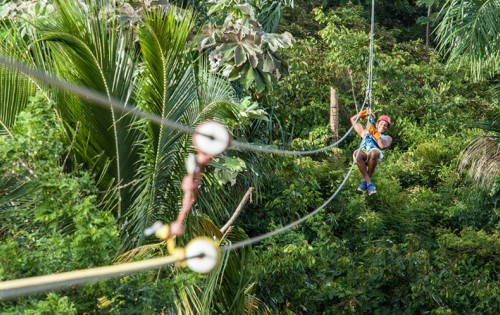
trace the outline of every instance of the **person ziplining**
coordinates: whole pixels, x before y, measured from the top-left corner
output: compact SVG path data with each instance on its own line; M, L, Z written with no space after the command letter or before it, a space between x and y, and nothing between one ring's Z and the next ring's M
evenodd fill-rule
M384 134L389 128L391 124L390 118L386 115L380 116L377 120L375 126L373 126L372 121L374 121L374 115L370 109L366 109L355 115L350 118L351 123L358 135L362 138L362 142L360 148L354 151L353 157L363 178L357 190L358 192L362 193L366 192L371 195L377 192L375 184L372 182L371 178L379 161L383 158L382 150L388 148L392 142L392 138L389 136ZM365 128L360 122L358 122L368 117L370 119Z

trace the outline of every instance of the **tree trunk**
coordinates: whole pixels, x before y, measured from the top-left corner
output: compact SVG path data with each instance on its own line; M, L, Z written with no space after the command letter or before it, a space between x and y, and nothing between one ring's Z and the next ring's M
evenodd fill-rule
M330 126L333 133L333 141L337 141L339 137L338 136L338 99L336 91L333 87L330 87Z

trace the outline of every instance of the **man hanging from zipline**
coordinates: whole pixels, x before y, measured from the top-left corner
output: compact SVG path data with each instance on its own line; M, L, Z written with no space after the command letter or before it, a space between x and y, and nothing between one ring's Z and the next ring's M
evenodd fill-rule
M354 115L350 119L355 131L363 139L360 149L353 152L353 157L357 164L358 168L364 178L357 190L361 193L366 192L371 195L377 192L375 185L371 180L373 174L379 160L383 158L382 150L388 148L392 142L392 137L383 134L389 129L391 123L390 118L386 115L379 116L374 127L370 121L370 117L375 118L370 109L366 109L359 113L359 119L357 119L358 114ZM366 129L359 121L369 117L369 121L366 127Z

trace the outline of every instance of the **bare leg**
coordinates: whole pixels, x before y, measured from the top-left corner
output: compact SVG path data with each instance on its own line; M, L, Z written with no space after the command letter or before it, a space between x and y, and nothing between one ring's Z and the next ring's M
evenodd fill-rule
M378 163L378 160L380 156L380 152L376 150L371 150L371 151L368 156L369 156L368 161L368 170L367 172L369 177L371 178L372 174L373 174L376 167Z
M371 181L370 176L367 169L366 157L367 157L365 153L361 151L357 151L359 152L356 158L356 162L359 170L365 180L367 184L372 182Z

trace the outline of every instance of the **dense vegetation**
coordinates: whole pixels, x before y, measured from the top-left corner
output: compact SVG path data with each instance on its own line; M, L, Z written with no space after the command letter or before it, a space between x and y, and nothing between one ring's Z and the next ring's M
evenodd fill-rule
M356 169L333 201L308 221L254 245L226 253L218 269L205 276L172 265L158 270L0 302L0 314L78 314L94 312L116 314L497 314L500 309L499 119L498 68L499 1L385 2L376 3L372 105L377 115L388 114L393 120L389 133L394 139L374 177L379 193L369 197L355 193L361 177ZM207 118L225 123L234 138L267 147L305 150L328 146L334 140L330 124L330 86L339 94L339 135L343 135L350 127L349 117L356 113L365 97L369 54L371 3L335 1L235 1L82 1L59 0L55 1L2 1L0 55L51 75L159 117L194 127ZM180 182L185 173L184 158L193 150L189 135L116 110L0 65L0 252L0 277L1 281L165 256L164 244L141 233L156 220L170 222L176 217L182 197ZM318 208L338 189L352 164L352 154L360 140L351 133L338 147L306 157L230 150L208 165L195 207L186 222L186 234L176 240L180 246L199 234L217 238L223 246L288 225ZM255 187L255 195L226 235L220 232L249 186ZM482 37L468 33L471 14ZM426 34L426 23L437 30ZM465 18L455 15L467 11Z

